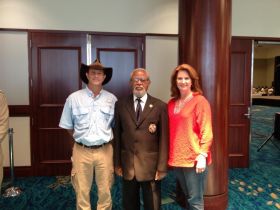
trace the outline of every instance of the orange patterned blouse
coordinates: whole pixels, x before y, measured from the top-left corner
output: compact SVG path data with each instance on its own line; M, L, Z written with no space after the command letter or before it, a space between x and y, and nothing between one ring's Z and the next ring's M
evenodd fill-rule
M208 165L212 162L210 148L213 140L212 127L211 110L210 105L206 98L198 93L193 93L193 98L185 104L185 105L178 113L174 113L175 103L175 99L171 99L168 103L169 124L170 138L169 152L169 156L168 165L175 167L193 167L196 163L195 159L200 153L207 154L207 163Z

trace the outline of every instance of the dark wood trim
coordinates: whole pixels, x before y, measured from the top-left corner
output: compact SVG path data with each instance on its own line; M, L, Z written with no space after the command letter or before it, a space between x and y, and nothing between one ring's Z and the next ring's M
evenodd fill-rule
M34 175L33 171L33 167L31 166L16 166L18 167L14 167L14 170L15 178L18 177L23 177L32 176ZM9 179L10 177L10 167L4 167L4 177L5 179Z
M252 105L257 105L272 106L280 106L280 100L272 99L267 99L263 98L265 99L259 98L252 98Z
M109 32L89 31L82 31L62 30L52 30L32 29L28 29L10 28L0 28L0 31L13 31L32 32L37 32L64 33L88 33L91 35L110 35L129 36L159 36L179 37L179 34L171 34L151 33L131 33L113 32ZM280 37L264 37L244 36L232 36L232 38L255 40L257 41L261 40L262 41L280 41Z
M34 32L51 33L61 33L82 34L96 35L113 36L143 36L146 34L144 33L133 33L115 32L111 32L93 31L81 31L63 30L45 30L33 29L29 29L28 32Z
M229 157L244 157L246 155L240 154L229 154Z
M280 36L279 38L275 37L255 37L239 36L232 36L232 39L236 39L247 40L262 41L280 41Z
M28 32L27 35L27 42L29 46L28 47L28 72L29 76L28 74L29 88L29 102L31 105L33 100L32 91L32 86L33 84L32 77L33 79L32 75L31 62L32 64L31 53L32 53L31 48L31 33ZM32 116L32 110L31 112L32 106L30 106L30 116Z
M207 206L207 210L217 210L217 206L220 207L227 207L228 205L228 191L225 192L225 193L217 195L211 196L204 196L204 202L206 208Z
M92 31L94 32L87 31L89 32L85 32L88 33L90 35L97 35L112 36L143 36L146 34L142 33L130 33L114 32L100 32Z
M143 36L146 34L144 33L131 33L115 32L111 32L93 31L81 31L63 30L48 30L32 29L27 30L27 31L32 33L33 32L51 33L69 33L74 34L72 33L79 34L83 34L96 35L113 36Z
M43 160L45 161L41 161L40 163L45 164L70 164L73 162L70 160Z
M40 107L64 107L64 104L41 104Z
M146 33L145 36L156 36L171 37L179 37L179 34L167 34L153 33Z
M254 37L240 36L232 36L232 40L235 39L248 40L254 40L255 38Z
M98 35L121 36L156 36L173 37L177 37L180 35L176 34L172 34L154 33L132 33L114 32L110 32L92 31L81 31L63 30L51 30L33 29L26 29L8 28L0 28L0 31L15 31L32 32L36 32L55 33L86 33L90 35Z
M0 28L0 31L19 31L26 32L29 30L27 29L21 29L7 28Z
M26 116L30 116L31 114L31 106L29 105L9 105L9 111L10 117Z
M143 68L146 68L146 37L143 37L143 55L142 59L143 63Z

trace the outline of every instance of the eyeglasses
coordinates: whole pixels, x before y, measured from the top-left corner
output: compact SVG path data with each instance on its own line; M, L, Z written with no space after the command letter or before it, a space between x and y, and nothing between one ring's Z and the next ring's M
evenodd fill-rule
M133 78L130 80L136 83L139 82L144 83L148 81L149 81L149 79L139 78Z

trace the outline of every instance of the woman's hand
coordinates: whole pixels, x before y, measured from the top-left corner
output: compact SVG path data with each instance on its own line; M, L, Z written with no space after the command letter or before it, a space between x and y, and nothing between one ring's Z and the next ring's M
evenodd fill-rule
M204 155L200 154L199 154L196 159L197 162L196 167L196 173L200 173L204 172L204 171L206 167L206 157Z

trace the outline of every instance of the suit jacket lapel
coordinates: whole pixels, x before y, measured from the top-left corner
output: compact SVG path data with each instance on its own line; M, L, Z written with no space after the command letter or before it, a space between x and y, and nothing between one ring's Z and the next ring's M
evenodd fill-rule
M149 114L153 109L155 105L155 101L153 99L153 97L152 97L148 94L147 100L143 111L141 114L140 119L140 123L139 121L138 126L146 119Z
M128 111L132 119L137 126L137 124L136 115L134 106L133 95L130 95L127 100L126 107L126 108Z

